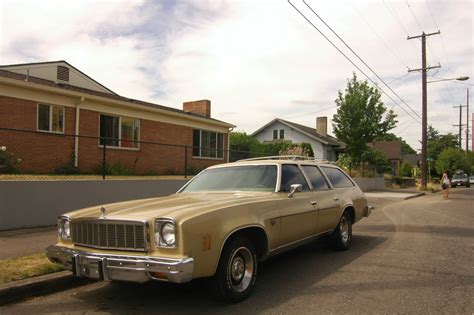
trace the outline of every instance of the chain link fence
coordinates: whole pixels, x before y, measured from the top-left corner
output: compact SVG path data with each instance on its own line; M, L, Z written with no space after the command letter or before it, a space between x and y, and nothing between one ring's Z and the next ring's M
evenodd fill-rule
M265 156L261 153L232 150L221 150L213 148L196 147L180 144L163 143L85 136L4 128L0 128L0 180L86 179L127 178L150 178L169 175L178 175L186 177L196 174L203 169L209 166L229 161L236 161L241 159ZM198 156L214 156L214 158L203 158Z

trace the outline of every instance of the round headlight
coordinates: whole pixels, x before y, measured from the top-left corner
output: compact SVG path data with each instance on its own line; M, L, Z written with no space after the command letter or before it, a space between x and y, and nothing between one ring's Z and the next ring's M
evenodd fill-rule
M164 243L169 246L173 246L175 243L175 227L173 223L167 222L162 225L161 232L161 237Z
M64 221L63 234L63 238L68 239L70 238L70 222L71 221L68 220Z

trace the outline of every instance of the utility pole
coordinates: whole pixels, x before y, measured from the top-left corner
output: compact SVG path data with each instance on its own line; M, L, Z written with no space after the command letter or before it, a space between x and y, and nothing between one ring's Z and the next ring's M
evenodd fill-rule
M440 65L431 67L426 65L426 37L440 34L439 30L434 33L425 34L424 31L421 35L409 37L406 39L409 40L421 37L422 41L422 68L410 70L408 70L409 72L418 71L422 71L422 149L421 170L422 174L421 179L421 184L422 190L426 190L427 178L427 70L435 68L440 68Z
M464 124L462 124L462 108L467 106L463 105L458 105L460 106L455 106L452 108L459 108L459 124L457 125L452 125L455 127L459 127L459 131L458 135L459 139L458 141L459 143L459 148L462 149L462 126L463 128Z
M466 110L466 157L470 156L469 155L469 87L467 90ZM474 152L474 146L472 149L473 149Z

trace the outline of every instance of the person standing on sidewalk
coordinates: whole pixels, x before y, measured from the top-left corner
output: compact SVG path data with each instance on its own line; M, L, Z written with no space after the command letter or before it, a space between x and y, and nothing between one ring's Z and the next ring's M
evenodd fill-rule
M451 184L450 181L449 177L448 172L449 171L445 170L440 181L444 199L448 199L449 197L449 189Z

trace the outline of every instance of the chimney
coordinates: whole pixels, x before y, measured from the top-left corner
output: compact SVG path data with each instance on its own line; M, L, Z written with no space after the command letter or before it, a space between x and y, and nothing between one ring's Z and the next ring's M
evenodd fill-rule
M316 131L320 134L324 136L328 135L327 134L327 117L317 117L316 120Z
M199 100L197 101L184 102L183 105L183 111L197 114L202 115L200 116L210 117L211 113L211 101L209 100Z

